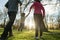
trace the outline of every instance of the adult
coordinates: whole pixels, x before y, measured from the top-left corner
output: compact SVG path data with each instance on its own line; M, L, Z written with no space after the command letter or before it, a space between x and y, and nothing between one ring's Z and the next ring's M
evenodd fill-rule
M8 0L8 1L5 6L7 9L8 7L8 11L9 21L5 27L0 39L1 40L5 40L7 38L8 34L9 31L9 36L12 36L12 26L16 17L16 16L18 9L18 3L19 3L21 7L22 4L20 0Z
M34 19L36 28L35 31L35 38L38 39L38 31L40 28L40 39L42 36L43 30L43 26L44 24L43 19L45 16L45 10L43 6L39 0L33 0L35 1L30 8L29 14L32 8L34 9Z

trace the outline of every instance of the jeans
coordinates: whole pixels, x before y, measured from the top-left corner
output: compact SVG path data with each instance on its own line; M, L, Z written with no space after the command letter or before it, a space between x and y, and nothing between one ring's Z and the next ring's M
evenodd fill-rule
M43 23L43 18L41 14L34 14L34 18L35 24L35 37L38 37L38 31L40 31L40 36L42 36L43 31L43 27L44 23L43 25L44 21Z

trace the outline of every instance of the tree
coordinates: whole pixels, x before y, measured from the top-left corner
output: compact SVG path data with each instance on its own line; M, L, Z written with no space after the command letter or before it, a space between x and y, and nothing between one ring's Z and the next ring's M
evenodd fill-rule
M45 27L46 31L48 31L48 24L47 23L48 19L48 15L46 15L44 19Z
M5 7L3 11L4 11L4 28L6 24L7 14L7 9Z
M60 15L58 15L58 19L57 19L59 27L60 29Z

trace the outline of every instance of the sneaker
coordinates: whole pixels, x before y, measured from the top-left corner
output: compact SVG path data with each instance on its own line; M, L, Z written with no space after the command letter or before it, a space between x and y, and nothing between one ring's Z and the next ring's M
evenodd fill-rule
M0 38L0 40L4 40L6 39Z
M41 36L40 35L40 40L44 40L45 39Z
M13 36L14 35L10 35L6 38L9 38Z
M36 40L38 40L38 37L35 37Z
M1 40L1 37L0 39Z
M44 39L42 38L44 37L40 36L41 39Z
M8 40L8 38L6 37L0 37L0 40Z

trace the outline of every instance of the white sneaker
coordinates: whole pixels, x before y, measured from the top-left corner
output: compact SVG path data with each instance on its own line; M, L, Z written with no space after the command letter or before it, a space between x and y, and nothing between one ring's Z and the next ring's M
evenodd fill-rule
M45 39L41 36L40 35L40 40L44 40Z
M36 37L34 38L37 40L40 38Z
M44 37L40 36L41 39Z

